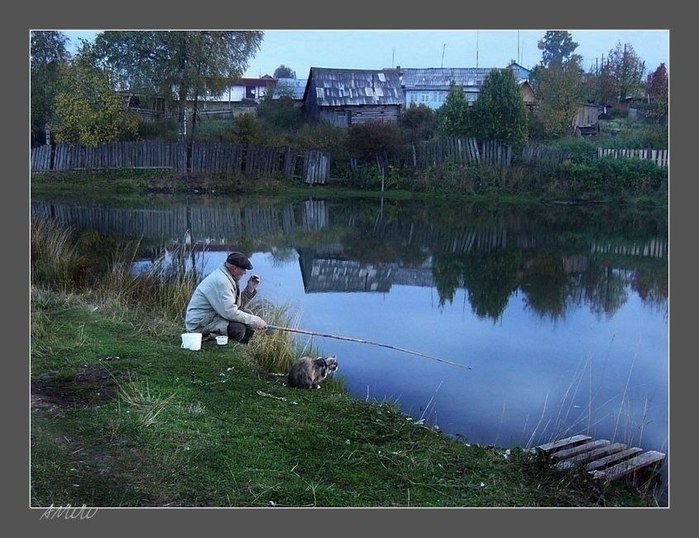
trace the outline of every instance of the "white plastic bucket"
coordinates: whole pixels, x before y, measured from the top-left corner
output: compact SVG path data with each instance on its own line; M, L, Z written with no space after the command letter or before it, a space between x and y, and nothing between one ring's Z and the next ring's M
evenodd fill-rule
M219 345L226 345L228 342L228 336L222 335L224 336L217 336L216 339L216 343Z
M182 342L181 347L187 349L196 351L201 349L202 335L201 333L181 333Z

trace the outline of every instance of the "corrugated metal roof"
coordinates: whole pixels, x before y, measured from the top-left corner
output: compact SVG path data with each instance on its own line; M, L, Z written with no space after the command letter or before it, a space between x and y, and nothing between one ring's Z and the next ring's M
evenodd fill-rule
M493 68L407 68L402 70L402 80L403 86L407 89L448 89L453 80L456 85L467 86L475 86L480 87L487 76Z
M404 101L402 88L398 71L394 69L380 70L358 70L319 68L312 67L310 71L309 84L306 90L315 92L318 106L375 105L401 105Z
M288 95L290 92L293 99L298 100L302 99L304 94L305 88L307 83L307 79L285 78L278 78L273 97L278 98L282 94Z
M418 89L448 89L452 81L456 84L465 87L480 87L489 73L495 68L404 68L402 71L402 81L403 87L407 90Z

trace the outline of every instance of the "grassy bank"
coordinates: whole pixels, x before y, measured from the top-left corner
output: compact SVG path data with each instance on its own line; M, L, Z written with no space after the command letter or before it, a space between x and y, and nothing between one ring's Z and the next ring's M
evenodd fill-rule
M645 506L639 491L620 486L605 488L576 475L551 472L541 462L518 449L489 448L457 441L411 422L392 405L367 404L346 394L339 381L327 381L321 390L295 390L286 386L280 372L265 372L250 355L253 349L234 344L223 347L207 341L199 352L179 349L179 324L151 323L132 312L99 307L76 296L37 291L33 294L32 391L32 505L145 506L560 506Z
M368 403L348 395L340 379L326 381L320 391L287 388L283 375L290 361L304 351L278 335L256 335L250 346L204 344L199 352L180 349L181 312L194 281L149 274L133 278L118 261L101 275L86 259L79 241L59 229L34 223L32 237L31 351L31 506L92 506L351 507L431 506L480 507L654 506L643 486L595 483L580 474L554 472L536 456L515 448L486 447L454 439L411 421L393 405ZM288 315L283 309L260 305L283 317Z
M580 203L606 203L618 205L649 207L667 207L668 171L652 162L638 159L597 158L597 144L573 138L550 146L550 150L568 156L560 162L543 162L538 165L515 164L506 168L485 165L473 166L448 160L420 170L411 168L390 168L387 175L381 174L374 164L365 164L352 171L339 164L333 168L326 185L308 185L297 177L293 179L276 175L268 177L220 172L182 174L168 169L117 169L98 171L91 170L38 173L32 174L32 194L57 198L88 187L92 197L107 197L116 193L127 201L130 196L155 196L162 194L256 195L290 197L306 196L327 197L360 196L398 199L421 198L452 199L456 198L476 202L498 200L525 202L560 201Z

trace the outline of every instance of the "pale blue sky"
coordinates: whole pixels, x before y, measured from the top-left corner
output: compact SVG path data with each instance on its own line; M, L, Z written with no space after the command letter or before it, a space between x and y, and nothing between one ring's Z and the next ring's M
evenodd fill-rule
M503 67L513 60L530 69L541 61L541 52L537 47L537 41L543 37L546 30L386 30L262 30L265 35L260 49L250 61L245 76L257 77L267 74L272 75L275 69L282 64L294 70L299 78L306 78L310 67L376 69L399 66L406 67ZM569 30L578 47L575 52L583 57L583 67L588 70L615 48L618 43L631 45L638 56L645 62L647 73L653 71L663 62L669 71L669 30L574 30ZM78 45L78 38L92 39L95 31L63 31L70 37L73 45Z

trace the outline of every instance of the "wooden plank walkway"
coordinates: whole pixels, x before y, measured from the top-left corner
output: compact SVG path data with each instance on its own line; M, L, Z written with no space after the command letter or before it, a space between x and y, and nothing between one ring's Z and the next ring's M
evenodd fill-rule
M551 462L554 468L561 470L581 468L595 479L612 481L633 473L641 469L660 464L665 459L666 454L656 451L644 451L637 447L629 447L625 444L606 440L593 440L590 436L582 435L578 435L537 446L534 450L544 454Z

